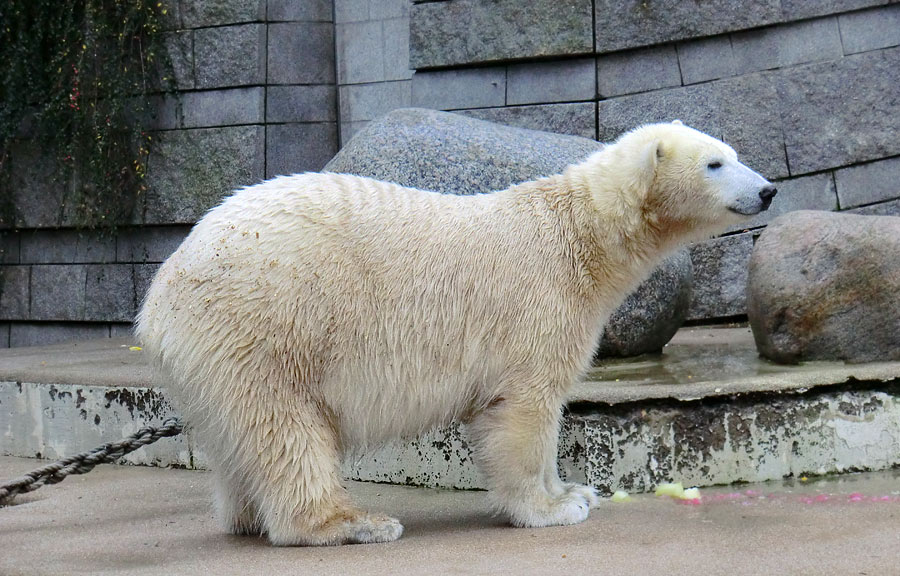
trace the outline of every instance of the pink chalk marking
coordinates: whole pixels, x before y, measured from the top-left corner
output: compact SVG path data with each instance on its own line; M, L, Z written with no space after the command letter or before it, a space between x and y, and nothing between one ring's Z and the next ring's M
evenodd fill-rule
M760 495L760 493L754 490L748 490L750 489L746 490L744 494L747 496L751 497L755 497Z
M825 502L829 500L828 496L824 494L820 494L816 496L815 495L814 501L817 502Z

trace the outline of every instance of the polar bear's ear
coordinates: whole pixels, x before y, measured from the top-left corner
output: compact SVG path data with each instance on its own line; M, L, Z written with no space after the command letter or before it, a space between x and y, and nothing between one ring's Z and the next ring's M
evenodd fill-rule
M641 181L648 187L655 177L658 164L665 154L661 140L654 140L647 143L640 156L641 160Z
M672 124L682 126L683 124L682 120L676 119L672 121Z

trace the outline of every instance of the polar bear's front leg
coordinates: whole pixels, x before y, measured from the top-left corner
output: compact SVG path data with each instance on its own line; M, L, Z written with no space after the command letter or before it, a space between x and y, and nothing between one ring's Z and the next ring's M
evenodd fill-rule
M556 462L560 406L553 401L535 402L534 398L506 397L498 400L472 420L469 427L478 463L489 484L490 495L497 508L507 513L513 526L536 527L575 524L587 519L590 507L596 503L596 494L590 487L560 482L556 469ZM553 468L552 478L549 471L550 462Z
M261 529L257 508L250 497L248 488L242 480L220 469L213 472L213 477L216 515L222 525L229 533L237 535L260 535ZM213 460L215 462L221 462L225 459L221 457Z

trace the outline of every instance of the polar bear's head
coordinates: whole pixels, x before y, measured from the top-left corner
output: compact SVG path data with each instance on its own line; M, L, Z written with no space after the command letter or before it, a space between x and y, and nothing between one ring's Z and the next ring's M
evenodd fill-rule
M775 187L763 177L738 161L736 152L728 145L710 136L676 122L645 125L621 136L616 142L597 154L598 165L591 171L600 180L589 185L593 190L616 188L624 201L664 232L673 232L682 237L686 234L692 237L714 234L767 209L776 193Z

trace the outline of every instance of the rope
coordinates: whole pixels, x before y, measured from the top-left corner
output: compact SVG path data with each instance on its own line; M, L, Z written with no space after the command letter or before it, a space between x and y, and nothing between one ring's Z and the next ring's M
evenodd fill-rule
M32 471L21 477L0 486L0 506L10 504L16 495L33 491L47 484L54 484L60 482L70 475L87 473L99 464L114 462L123 456L141 447L152 443L164 437L175 436L182 432L183 426L179 418L169 418L159 427L143 427L136 433L120 441L108 443L89 451L73 455Z

